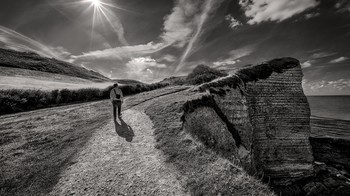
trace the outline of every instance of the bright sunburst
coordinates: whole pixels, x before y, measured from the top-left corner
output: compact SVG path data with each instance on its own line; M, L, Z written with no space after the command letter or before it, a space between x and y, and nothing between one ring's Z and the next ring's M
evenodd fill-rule
M113 9L117 9L123 11L125 11L131 13L135 13L131 11L117 6L116 7L115 3L108 3L107 4L108 0L79 0L78 2L84 3L88 3L90 4L85 11L92 10L92 21L91 36L90 45L91 45L93 37L94 37L94 31L97 25L103 23L107 22L112 29L112 30L118 37L120 42L124 45L128 45L128 43L125 39L122 25L116 15L112 10Z
M101 1L99 0L90 0L93 5L93 6L98 7L102 6L101 5Z

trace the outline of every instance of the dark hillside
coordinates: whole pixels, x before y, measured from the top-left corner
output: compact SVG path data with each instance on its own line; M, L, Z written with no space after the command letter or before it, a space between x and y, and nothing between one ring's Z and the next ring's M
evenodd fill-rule
M196 66L188 76L175 76L163 79L160 83L165 83L171 85L197 85L212 81L212 80L229 75L226 72L218 70L202 64Z
M39 71L45 72L65 75L87 79L97 81L108 81L109 79L102 75L94 71L88 70L82 67L77 66L67 62L62 61L52 58L43 57L35 53L31 52L20 52L12 50L4 49L0 49L0 67L5 67L18 68Z

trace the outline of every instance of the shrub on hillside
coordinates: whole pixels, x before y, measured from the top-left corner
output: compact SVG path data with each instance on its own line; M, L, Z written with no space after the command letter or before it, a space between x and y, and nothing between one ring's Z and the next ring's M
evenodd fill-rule
M208 67L210 66L202 65L203 64L199 65L187 76L186 80L188 84L197 85L212 81L213 80L220 77L227 76L228 74L224 72Z
M11 90L0 90L0 115L26 111L43 108L73 103L93 101L105 99L109 98L110 91L113 87L111 86L104 89L100 89L92 88L72 90L68 89L56 90L51 91L33 90L9 89ZM154 84L142 84L121 86L120 88L125 96L135 94L142 92L164 87L168 85L156 83Z

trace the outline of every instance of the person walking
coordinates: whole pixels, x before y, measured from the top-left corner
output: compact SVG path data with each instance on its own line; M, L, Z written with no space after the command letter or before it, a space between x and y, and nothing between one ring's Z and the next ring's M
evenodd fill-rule
M123 94L120 88L119 88L117 83L113 85L113 89L110 92L110 97L113 107L113 116L115 121L116 119L116 109L118 109L118 117L120 118L122 116L121 112L121 108L123 101Z

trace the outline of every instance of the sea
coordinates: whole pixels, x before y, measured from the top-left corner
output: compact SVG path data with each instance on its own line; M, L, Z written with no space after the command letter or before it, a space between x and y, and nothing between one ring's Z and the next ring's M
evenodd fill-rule
M350 122L350 96L307 96L308 101L310 106L312 116L323 117L331 118L336 119L349 120Z

